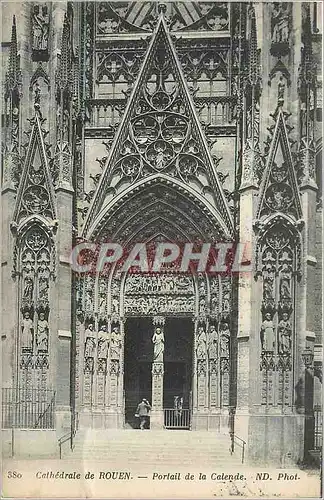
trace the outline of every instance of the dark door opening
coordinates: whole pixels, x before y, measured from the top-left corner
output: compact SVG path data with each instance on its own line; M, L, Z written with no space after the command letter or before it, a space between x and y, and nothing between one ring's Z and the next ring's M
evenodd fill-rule
M192 373L193 351L193 321L189 318L167 318L165 325L164 385L164 395L163 402L165 417L165 426L169 428L190 428L190 416L192 392Z
M125 426L128 427L138 428L139 422L135 415L136 409L139 402L144 398L148 399L151 403L152 391L152 382L151 367L153 355L153 345L151 339L153 332L152 320L149 318L128 318L126 322L125 334L124 361L124 386L125 408Z
M165 426L170 428L177 427L178 420L174 419L175 401L181 402L184 417L181 421L187 423L181 427L189 428L192 390L193 329L193 321L189 318L178 318L172 317L166 319L164 330L165 344L164 357L163 406L165 414ZM154 328L152 318L127 318L125 331L124 366L125 427L138 428L139 424L135 414L138 403L144 398L152 402L152 374L151 374L153 355L152 337ZM173 425L167 425L172 421Z

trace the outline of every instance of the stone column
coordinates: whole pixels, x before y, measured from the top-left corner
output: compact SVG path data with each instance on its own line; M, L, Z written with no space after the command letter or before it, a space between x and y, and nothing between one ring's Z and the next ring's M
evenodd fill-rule
M108 401L108 412L106 415L106 426L114 428L122 427L123 421L122 417L123 399L123 365L122 361L123 343L123 322L115 319L111 323L111 328L109 352L108 389Z
M207 323L205 318L201 319L197 318L195 322L195 339L194 346L195 344L194 359L194 368L193 409L192 424L194 429L207 429L208 425L208 371L207 348Z
M258 283L255 282L251 272L240 273L238 280L238 321L237 344L237 404L235 422L235 433L248 443L249 429L249 417L251 400L255 399L259 381L259 361L257 333L258 315ZM240 243L249 245L253 250L255 247L255 237L253 229L253 220L256 208L257 200L257 188L253 177L241 187L240 194ZM251 165L246 165L246 158L243 161L243 168L250 170ZM254 380L254 385L251 384L251 380Z
M161 429L164 425L163 402L163 389L164 367L164 331L165 317L153 317L154 332L152 337L153 347L152 378L152 407L151 418L150 420L152 429Z

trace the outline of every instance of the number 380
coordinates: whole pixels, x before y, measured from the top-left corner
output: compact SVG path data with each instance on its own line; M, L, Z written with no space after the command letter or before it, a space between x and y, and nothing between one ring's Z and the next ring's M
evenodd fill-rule
M21 478L22 476L22 474L16 471L8 471L7 476L9 479L12 478Z

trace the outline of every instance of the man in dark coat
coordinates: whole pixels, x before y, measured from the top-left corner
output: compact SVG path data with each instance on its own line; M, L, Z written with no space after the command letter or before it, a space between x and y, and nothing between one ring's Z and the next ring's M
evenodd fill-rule
M143 398L141 402L138 404L136 412L136 416L138 416L140 420L140 429L143 430L146 428L148 428L150 411L151 410L151 406L147 400Z

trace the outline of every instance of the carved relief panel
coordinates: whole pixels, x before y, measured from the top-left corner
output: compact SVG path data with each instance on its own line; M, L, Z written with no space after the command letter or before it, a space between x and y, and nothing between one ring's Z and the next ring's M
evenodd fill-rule
M53 247L51 238L39 227L33 225L19 241L19 284L20 316L17 343L20 362L20 374L22 387L30 388L37 386L44 389L47 387L50 349L50 329L49 325L50 303L50 284L54 271Z
M293 355L295 332L295 313L294 306L299 268L300 251L297 236L279 226L274 226L265 233L259 247L259 274L262 278L262 321L260 327L260 346L261 354L262 390L261 403L267 405L280 405L291 406L293 389L292 382Z
M124 309L125 315L131 315L178 314L194 314L195 300L192 278L189 276L168 274L156 275L139 275L129 274L126 279L125 288Z

